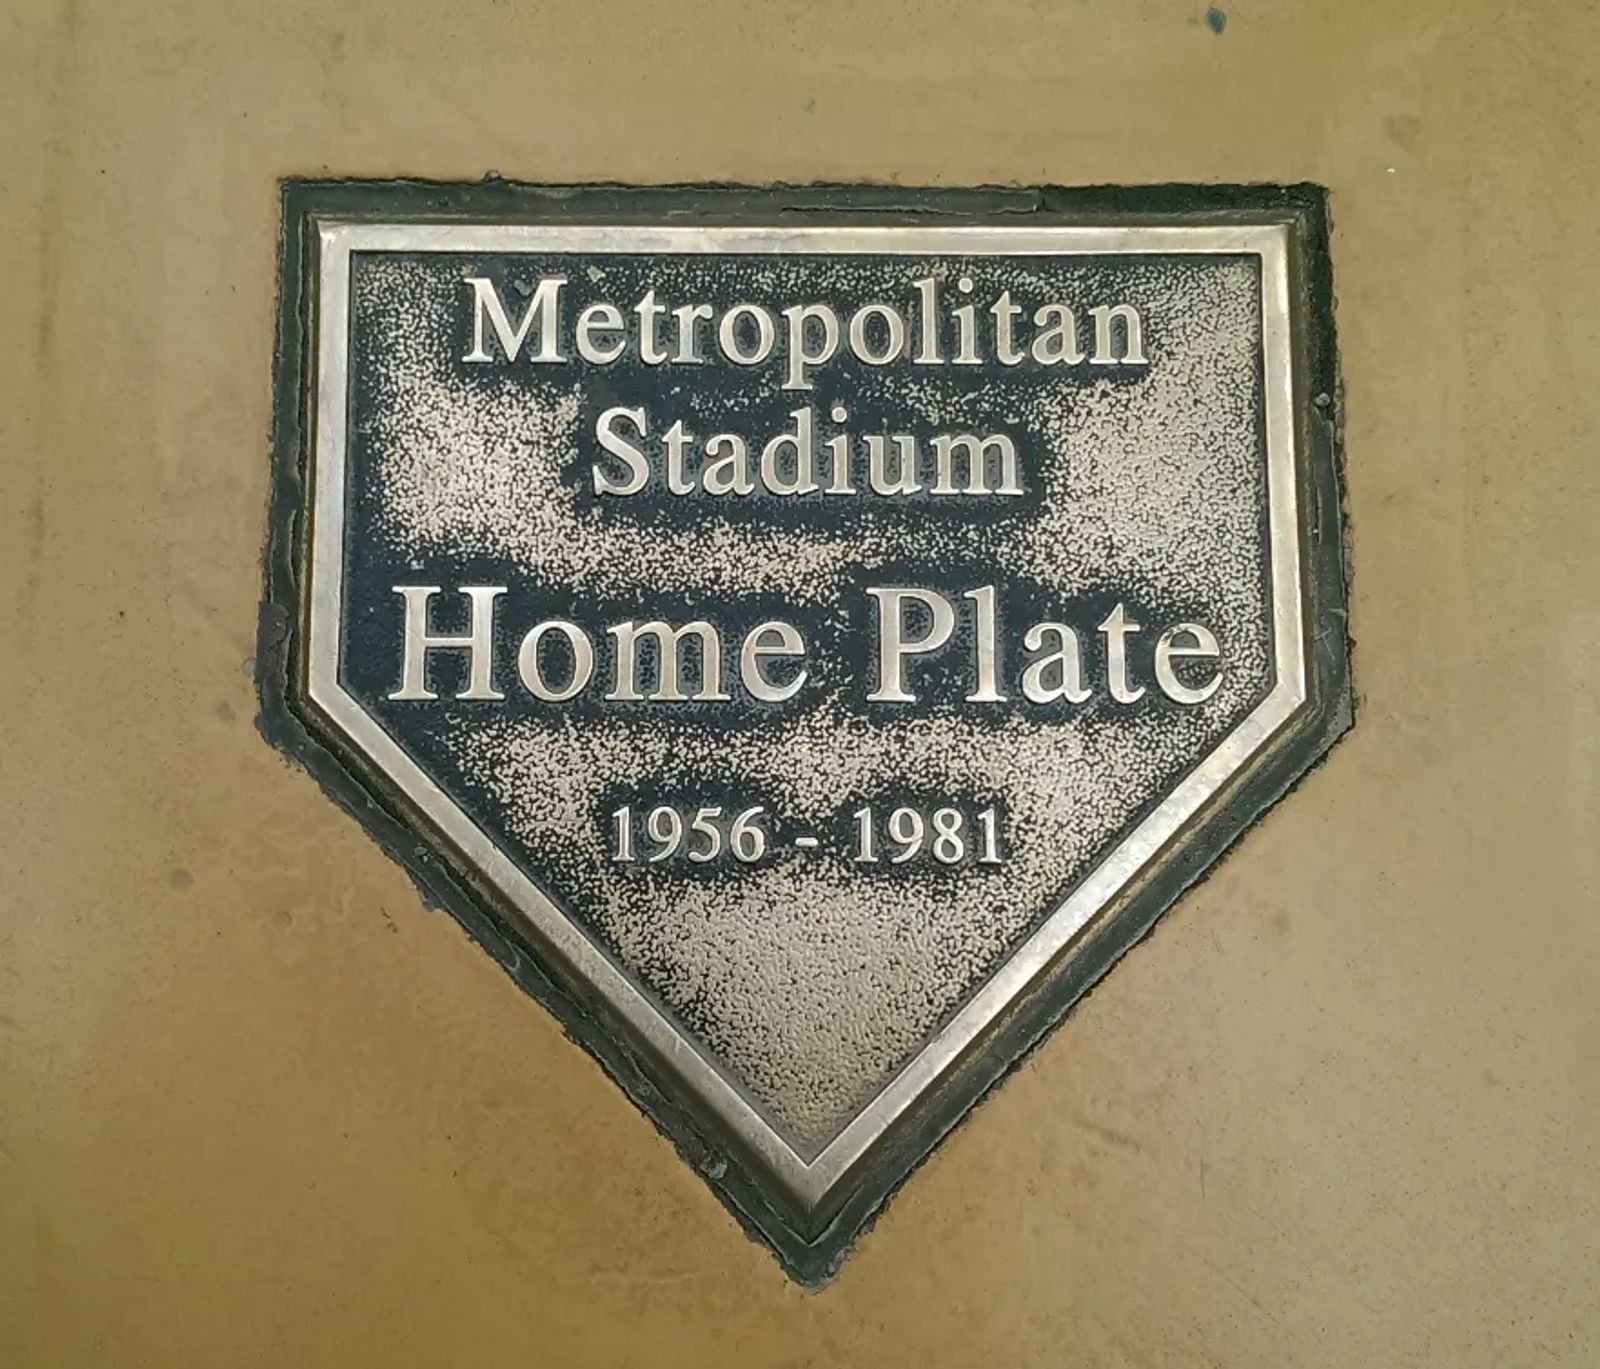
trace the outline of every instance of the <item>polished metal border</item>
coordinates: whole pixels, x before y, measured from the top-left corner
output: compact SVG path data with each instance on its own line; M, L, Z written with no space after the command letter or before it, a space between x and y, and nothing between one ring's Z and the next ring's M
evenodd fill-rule
M1221 789L1289 723L1307 700L1288 253L1290 228L1285 224L982 226L830 226L750 227L355 222L318 220L309 478L312 489L305 680L309 701L430 820L524 920L535 941L603 996L640 1040L702 1099L803 1210L815 1210L827 1200L893 1126L1065 952L1091 935L1095 921ZM1255 254L1262 260L1262 333L1271 579L1277 678L1269 694L1087 877L952 1019L824 1149L809 1161L794 1150L753 1104L408 756L340 684L338 676L343 563L351 253L358 251L484 253L966 254L970 255Z

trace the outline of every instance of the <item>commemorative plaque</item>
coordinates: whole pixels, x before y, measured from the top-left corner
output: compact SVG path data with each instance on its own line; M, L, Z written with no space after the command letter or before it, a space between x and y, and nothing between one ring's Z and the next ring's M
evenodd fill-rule
M1322 196L1311 189L957 192L550 189L304 183L285 188L274 510L260 656L265 725L601 1062L793 1275L813 1283L937 1140L1327 747L1348 721L1329 286Z

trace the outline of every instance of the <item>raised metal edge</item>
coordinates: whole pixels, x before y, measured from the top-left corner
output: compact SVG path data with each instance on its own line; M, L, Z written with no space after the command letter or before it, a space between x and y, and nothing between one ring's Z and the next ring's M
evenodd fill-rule
M641 1040L691 1086L805 1208L817 1206L891 1124L1037 975L1304 701L1292 435L1287 420L1290 392L1285 227L824 227L754 228L503 225L382 225L328 221L319 225L319 276L308 675L308 696L509 899L546 946L607 998ZM1242 253L1261 257L1272 597L1278 681L1266 699L1147 815L881 1092L812 1160L800 1155L742 1092L408 755L339 683L348 392L347 360L351 258L353 252L730 254L1063 255Z
M1215 858L1325 751L1350 720L1334 407L1336 388L1324 198L1315 187L1169 187L1011 192L890 191L854 188L752 191L724 187L650 190L297 182L286 184L275 423L277 471L260 638L262 731L276 744L295 755L403 861L426 894L445 904L528 989L547 1003L672 1138L743 1221L771 1244L790 1274L813 1285L830 1275L850 1240L949 1127L1030 1048ZM444 869L406 837L372 780L336 763L326 748L341 739L309 733L293 709L297 649L296 582L306 568L296 518L304 509L304 343L313 312L304 274L315 245L305 232L321 210L418 214L493 212L570 218L589 202L599 218L626 217L667 205L682 215L687 201L715 215L754 219L768 203L772 217L884 218L1068 213L1125 220L1108 231L1123 232L1161 215L1201 220L1175 229L1192 247L1207 225L1249 234L1275 262L1267 330L1286 349L1269 369L1269 427L1292 445L1297 432L1311 432L1320 458L1298 476L1311 489L1309 562L1317 572L1308 590L1319 629L1313 646L1278 619L1279 659L1295 663L1268 700L1224 746L1233 777L1221 809L1214 801L1180 859L1165 860L1153 842L1094 938L1067 933L1051 965L1012 992L987 1038L923 1095L922 1106L838 1195L850 1167L838 1138L808 1169L835 1155L826 1222L797 1221L786 1205L768 1206L765 1186L748 1184L648 1075L583 1008L523 955L470 893L473 872ZM1294 459L1271 477L1275 594L1300 567L1294 543ZM1310 660L1316 707L1295 716ZM667 1066L682 1060L686 1044L674 1031ZM1035 940L1026 947L1032 966L1050 952ZM1283 268L1285 246L1299 264L1292 282ZM440 223L389 224L389 228L433 231ZM902 1115L916 1094L911 1090L882 1125ZM1308 378L1320 413L1304 401ZM1289 336L1299 331L1299 364ZM690 1047L690 1068L705 1064Z

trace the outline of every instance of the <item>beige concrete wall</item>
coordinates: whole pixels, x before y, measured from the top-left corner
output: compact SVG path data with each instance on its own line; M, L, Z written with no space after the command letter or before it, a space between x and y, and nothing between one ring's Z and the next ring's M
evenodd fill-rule
M0 15L0 565L0 1362L8 1366L916 1366L1579 1366L1600 1362L1600 693L1600 320L1595 7L1566 3L1231 3L1219 36L1197 2L753 5L711 0L296 4L23 0ZM909 183L1317 180L1331 186L1347 419L1358 729L916 1176L824 1294L797 1292L602 1074L317 789L255 736L250 671L266 487L277 177L294 174L473 178L490 169L529 180L892 179Z

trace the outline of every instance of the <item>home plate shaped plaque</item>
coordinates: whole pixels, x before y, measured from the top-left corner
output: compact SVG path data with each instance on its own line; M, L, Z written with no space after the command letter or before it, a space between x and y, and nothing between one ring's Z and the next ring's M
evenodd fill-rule
M1330 296L1322 194L1309 188L1110 191L644 190L297 183L285 187L275 497L260 656L265 730L310 769L604 1065L795 1277L820 1282L887 1195L975 1101L1327 747L1348 721Z

